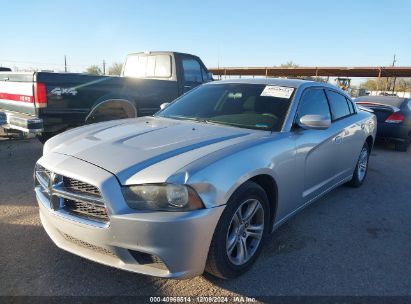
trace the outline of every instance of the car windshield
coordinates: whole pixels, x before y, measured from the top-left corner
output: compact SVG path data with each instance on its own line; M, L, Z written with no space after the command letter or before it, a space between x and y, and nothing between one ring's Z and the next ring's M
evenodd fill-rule
M261 84L216 84L204 85L187 93L164 109L156 114L156 116L185 120L194 120L203 122L220 124L243 128L265 130L280 131L289 107L294 90L293 88Z

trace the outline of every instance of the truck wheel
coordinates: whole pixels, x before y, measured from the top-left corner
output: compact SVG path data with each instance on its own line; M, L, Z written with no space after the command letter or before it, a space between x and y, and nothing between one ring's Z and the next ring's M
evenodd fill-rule
M269 229L269 207L267 195L263 189L256 183L249 181L241 186L232 196L223 212L215 230L209 250L206 267L206 272L223 279L227 279L237 277L247 271L254 263L261 251L263 242Z
M39 141L43 144L49 139L56 135L57 135L57 133L51 132L45 132L40 135L38 135L36 136Z
M137 117L137 110L131 102L126 100L106 100L93 109L86 119L86 123L88 124L119 119L121 119Z

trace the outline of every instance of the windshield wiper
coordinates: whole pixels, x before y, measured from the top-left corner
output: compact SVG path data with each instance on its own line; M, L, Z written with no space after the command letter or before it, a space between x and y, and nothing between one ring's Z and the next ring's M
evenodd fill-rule
M255 125L255 126L239 124L237 123L226 122L210 120L205 120L205 123L220 125L226 125L241 128L249 129L264 130L268 130L268 127L259 126Z
M206 123L206 120L205 119L201 119L197 117L190 117L175 115L171 115L173 116L164 116L166 117L179 120L187 120L199 122Z

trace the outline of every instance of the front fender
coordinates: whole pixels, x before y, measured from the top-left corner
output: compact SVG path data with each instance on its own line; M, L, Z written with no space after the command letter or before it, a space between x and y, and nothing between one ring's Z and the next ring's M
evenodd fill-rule
M228 151L224 152L220 151L213 156L206 157L196 161L181 169L174 177L169 179L170 182L177 182L189 184L197 191L207 208L211 208L226 204L231 196L241 184L254 177L260 175L268 175L272 177L277 185L278 205L282 202L298 198L298 191L288 191L291 185L298 183L295 159L295 144L293 140L286 135L281 134L277 136L263 140L258 144L254 143L247 148L241 147L236 152Z

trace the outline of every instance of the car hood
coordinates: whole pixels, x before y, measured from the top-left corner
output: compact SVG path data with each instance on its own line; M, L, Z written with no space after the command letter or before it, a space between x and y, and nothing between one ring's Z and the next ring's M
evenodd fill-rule
M45 145L45 153L53 152L68 155L93 164L116 175L122 184L129 184L136 181L131 178L137 173L144 171L146 178L139 182L161 182L179 169L191 162L208 154L251 138L259 137L267 132L187 121L182 121L156 117L143 117L143 118L120 120L97 124L71 130L53 138ZM146 171L151 167L155 167L155 172Z

